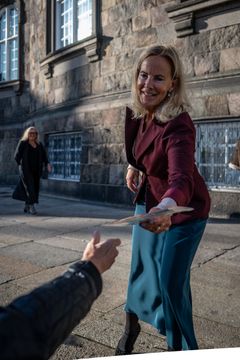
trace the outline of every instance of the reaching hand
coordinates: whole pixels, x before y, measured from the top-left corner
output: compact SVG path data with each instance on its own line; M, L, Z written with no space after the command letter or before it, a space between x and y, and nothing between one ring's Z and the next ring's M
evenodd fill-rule
M91 261L96 267L100 273L102 273L110 268L114 262L116 257L118 254L117 245L118 247L121 243L120 239L114 238L116 239L109 239L105 241L100 242L100 233L97 231L95 231L91 240L87 245L84 251L83 255L82 260Z

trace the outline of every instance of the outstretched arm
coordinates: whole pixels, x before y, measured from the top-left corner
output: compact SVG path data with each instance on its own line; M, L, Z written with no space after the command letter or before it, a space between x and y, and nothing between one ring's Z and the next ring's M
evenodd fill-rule
M89 311L93 302L99 295L102 289L102 282L100 273L108 269L112 264L118 253L116 248L120 243L120 239L110 239L101 243L99 234L95 234L92 240L87 247L92 249L89 253L84 252L83 261L72 264L67 272L50 282L41 286L30 293L15 300L8 306L4 308L0 308L0 337L1 359L25 359L33 359L37 360L48 359L74 328Z

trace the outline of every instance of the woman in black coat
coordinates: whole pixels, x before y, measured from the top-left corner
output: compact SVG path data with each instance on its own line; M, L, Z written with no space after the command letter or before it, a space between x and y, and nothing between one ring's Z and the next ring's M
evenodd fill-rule
M35 127L30 127L25 130L23 135L18 144L14 157L19 167L20 180L16 188L13 193L13 198L18 200L25 201L24 212L35 214L37 213L34 204L39 202L38 201L40 183L40 179L42 174L44 164L46 168L49 173L51 170L51 166L48 160L46 152L42 144L39 140L38 132Z

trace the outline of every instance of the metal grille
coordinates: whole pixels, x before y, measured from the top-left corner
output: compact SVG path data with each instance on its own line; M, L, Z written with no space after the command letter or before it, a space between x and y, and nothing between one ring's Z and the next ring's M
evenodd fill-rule
M55 134L49 135L49 146L48 148L49 160L52 166L52 171L47 178L51 179L61 179L80 181L80 158L82 147L82 139L80 133L72 133L70 134Z
M210 188L239 189L240 185L240 172L229 168L228 164L232 156L238 139L240 139L240 121L227 121L223 122L209 123L196 123L197 137L196 162L201 174Z

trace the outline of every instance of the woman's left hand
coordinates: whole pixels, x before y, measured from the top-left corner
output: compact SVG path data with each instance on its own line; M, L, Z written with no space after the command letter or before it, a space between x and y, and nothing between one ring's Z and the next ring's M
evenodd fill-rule
M49 173L52 171L52 168L50 163L47 164L47 169Z
M172 223L171 220L171 215L166 215L160 216L162 215L156 215L153 220L150 221L152 222L144 222L139 225L143 227L143 228L154 233L158 234L160 233L168 230ZM158 209L160 208L153 208L151 209L150 209L149 213L153 213L160 210Z

